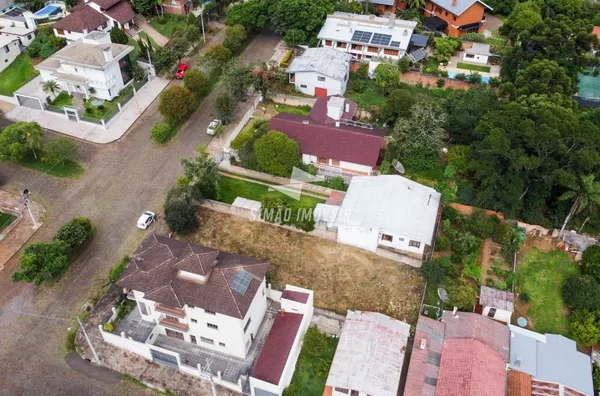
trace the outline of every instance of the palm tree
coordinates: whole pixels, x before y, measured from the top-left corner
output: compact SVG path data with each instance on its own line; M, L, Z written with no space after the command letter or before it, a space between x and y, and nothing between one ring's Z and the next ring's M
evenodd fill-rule
M160 7L161 11L161 17L164 17L164 13L163 0L156 0L155 6L157 11L157 16L158 14L158 7Z
M51 94L54 100L56 97L56 93L60 90L60 86L53 80L47 80L43 85L43 91L47 94Z
M594 175L589 175L585 176L581 176L579 182L566 186L571 189L559 197L559 200L567 200L574 199L573 203L560 231L559 237L562 235L568 223L574 215L579 213L588 207L592 209L594 204L600 204L600 182L595 181Z

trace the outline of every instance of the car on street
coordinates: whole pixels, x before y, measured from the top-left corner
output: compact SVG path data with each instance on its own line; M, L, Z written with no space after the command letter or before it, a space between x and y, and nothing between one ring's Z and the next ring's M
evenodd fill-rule
M207 129L207 134L211 135L215 135L217 133L218 129L222 124L222 121L218 119L213 119L215 120L212 120Z
M188 65L186 64L180 64L175 74L175 78L178 79L183 79L184 77L185 72L188 68Z
M144 230L148 228L152 222L156 221L156 214L153 212L149 211L145 211L140 217L137 222L137 227Z

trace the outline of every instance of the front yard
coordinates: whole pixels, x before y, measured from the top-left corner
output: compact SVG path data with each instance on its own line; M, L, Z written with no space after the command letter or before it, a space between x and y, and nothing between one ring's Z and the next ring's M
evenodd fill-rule
M165 15L156 17L149 21L149 24L156 30L164 36L168 38L172 38L178 30L183 29L187 26L187 19L185 16L175 15Z
M315 306L335 311L344 315L348 309L354 309L381 312L394 318L412 323L416 320L423 283L417 269L394 262L364 250L263 223L251 221L201 208L199 214L201 227L198 232L185 237L186 240L202 245L226 251L245 255L268 261L272 266L270 271L272 283L277 286L284 286L290 284L315 290Z
M0 95L12 96L14 92L24 85L34 77L37 75L37 71L33 67L27 54L21 54L4 70L0 74Z
M480 65L476 65L468 63L458 62L457 65L458 68L467 70L472 71L476 71L489 73L491 69L489 66Z
M516 280L516 285L519 296L519 300L517 304L517 316L524 316L528 319L529 327L538 332L545 333L567 334L568 323L567 319L568 311L563 301L562 288L567 278L578 274L578 267L570 258L566 252L555 250L545 252L534 248L526 254L522 261L517 265Z

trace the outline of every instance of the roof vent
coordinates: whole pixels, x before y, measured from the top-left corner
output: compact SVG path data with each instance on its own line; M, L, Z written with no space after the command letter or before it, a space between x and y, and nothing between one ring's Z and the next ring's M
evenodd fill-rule
M514 364L516 367L520 367L522 360L520 356L517 356L517 357Z
M428 341L424 338L421 339L420 348L421 350L425 350L426 348L427 342Z
M303 120L303 124L308 125L309 124L309 120Z

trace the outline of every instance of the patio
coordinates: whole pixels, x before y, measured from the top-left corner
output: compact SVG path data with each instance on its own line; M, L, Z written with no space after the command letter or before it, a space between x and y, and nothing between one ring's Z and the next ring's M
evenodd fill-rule
M117 334L124 332L127 337L131 337L135 341L145 343L157 323L142 320L141 315L138 308L135 308L118 323L114 332Z

